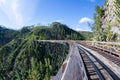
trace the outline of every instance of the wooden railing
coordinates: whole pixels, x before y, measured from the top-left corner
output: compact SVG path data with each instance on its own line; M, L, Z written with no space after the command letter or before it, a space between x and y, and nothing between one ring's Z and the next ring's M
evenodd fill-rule
M120 43L118 42L104 42L90 41L77 41L79 42L86 45L90 45L89 46L97 48L110 53L119 57L120 57Z

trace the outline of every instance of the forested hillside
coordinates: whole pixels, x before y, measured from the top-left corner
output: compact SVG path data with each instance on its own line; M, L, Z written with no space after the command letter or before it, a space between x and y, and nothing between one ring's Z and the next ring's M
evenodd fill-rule
M35 34L33 35L38 36L39 39L43 39L54 40L55 39L56 40L60 40L71 39L75 40L79 39L80 40L84 40L84 36L83 36L79 33L69 28L67 28L69 27L65 25L57 22L52 23L50 26L45 26L39 27L39 26L34 28L31 30L31 34Z
M18 32L14 30L5 28L6 27L0 26L0 47L9 42L13 39L15 39L17 34L18 34Z
M93 36L93 32L85 31L80 31L80 34L83 35L85 40L92 40Z
M67 53L68 55L69 45L66 43L61 44L57 43L52 43L46 42L48 43L42 42L38 42L35 40L41 40L45 39L49 40L62 39L62 40L69 39L78 39L83 40L84 38L81 34L69 28L65 25L57 22L53 22L50 26L28 26L24 27L20 30L13 30L2 27L1 26L0 37L1 38L0 45L1 45L0 52L0 79L5 80L27 80L25 79L32 80L50 80L50 76L55 76L55 75L66 57Z
M68 52L69 48L68 44L50 43L39 43L31 39L29 41L28 39L24 40L18 39L19 40L14 40L12 41L8 44L4 46L4 47L0 49L0 78L4 80L23 80L27 79L34 80L44 80L42 79L49 80L50 78L50 76L54 76L62 63L66 56Z
M85 37L79 33L71 29L67 26L63 24L57 22L53 22L51 25L47 26L26 26L24 27L20 30L16 30L8 29L4 27L0 27L0 47L4 45L14 39L23 38L29 37L30 36L34 36L38 38L36 39L41 39L41 40L45 39L52 40L59 40L72 39L77 40L75 39L84 40L85 38Z

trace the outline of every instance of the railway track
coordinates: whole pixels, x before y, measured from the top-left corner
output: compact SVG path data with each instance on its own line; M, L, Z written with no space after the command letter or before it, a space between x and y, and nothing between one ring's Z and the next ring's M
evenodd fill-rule
M120 80L120 78L109 68L100 60L90 52L85 49L79 45L78 48L79 48L79 52L82 58L86 69L87 75L89 79L90 80Z
M99 54L103 56L114 63L120 67L120 58L117 56L112 54L108 51L103 50L98 48L87 45L81 44L84 45L86 47L95 51Z

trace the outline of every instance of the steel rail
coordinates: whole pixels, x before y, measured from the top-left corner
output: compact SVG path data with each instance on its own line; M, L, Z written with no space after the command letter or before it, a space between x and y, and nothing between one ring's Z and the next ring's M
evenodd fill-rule
M83 51L84 52L86 57L87 57L90 62L90 63L93 67L97 73L98 77L99 75L99 80L105 80L105 78L98 68L95 64L89 57L87 54L87 52L83 49L79 47L79 49Z
M99 65L100 63L101 65L110 75L114 80L120 80L120 78L109 68L100 60L89 51L80 46L83 50L87 52L97 61L98 61Z

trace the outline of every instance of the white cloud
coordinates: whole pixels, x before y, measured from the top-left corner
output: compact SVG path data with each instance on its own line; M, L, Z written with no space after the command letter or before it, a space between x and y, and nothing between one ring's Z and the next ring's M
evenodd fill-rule
M80 31L92 31L88 28L86 29L81 27L77 27L73 30Z
M77 31L83 31L83 29L82 28L78 28L78 27L74 29Z
M79 31L84 31L84 28L79 25L76 25L76 28L75 26L74 30Z
M9 21L4 24L1 25L3 25L7 26L5 27L10 26L10 28L19 29L23 26L27 24L31 19L32 21L32 18L34 14L35 11L34 11L37 5L37 1L39 0L33 0L35 1L31 0L0 0L0 10L3 12L7 19L9 19ZM29 1L29 5L28 3Z
M84 23L89 22L93 22L93 20L87 17L84 17L80 19L79 23Z
M0 6L4 4L5 4L6 0L0 0Z
M56 20L56 22L64 22L64 20Z
M17 23L12 23L18 26L20 26L23 22L23 16L21 12L18 10L20 9L18 0L13 0L12 4L11 5L11 10L13 11L13 15L16 21L15 22Z
M21 25L23 22L23 16L21 12L20 11L19 0L8 0L10 1L6 0L0 0L0 7L1 9L5 14L8 18L11 24L10 25L10 26L14 26L11 28L13 28L15 25L17 30Z

